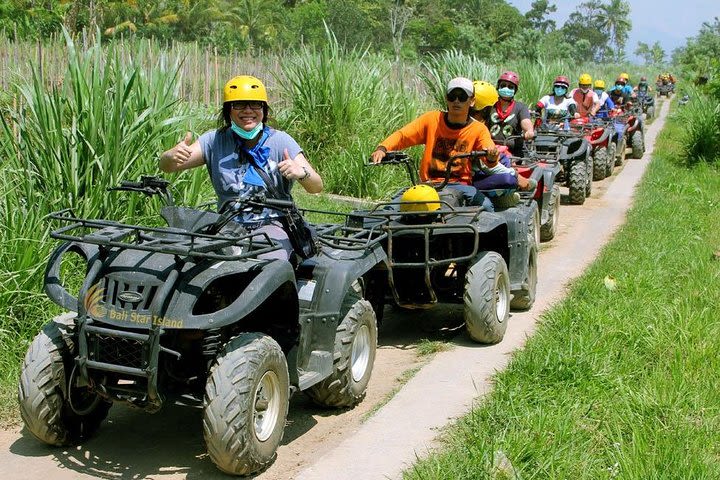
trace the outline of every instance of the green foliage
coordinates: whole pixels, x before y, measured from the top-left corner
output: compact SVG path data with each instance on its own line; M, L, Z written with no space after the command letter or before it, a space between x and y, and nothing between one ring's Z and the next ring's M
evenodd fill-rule
M574 286L567 299L544 315L538 330L505 370L494 378L494 391L448 432L445 450L421 461L404 474L405 479L553 478L600 479L720 478L717 446L720 442L720 398L717 394L716 372L720 369L720 324L716 318L716 306L720 300L720 290L716 287L720 220L717 214L720 179L716 170L705 165L691 170L679 166L674 159L684 153L679 141L681 123L676 122L659 137L655 152L663 152L651 162L625 226ZM616 290L607 290L602 279L609 275L616 278Z
M701 93L699 89L693 89L689 91L691 99L687 105L683 106L679 116L683 124L684 132L682 139L682 144L686 153L683 157L685 164L692 165L702 162L717 162L720 158L720 103L707 95Z
M282 125L287 125L306 151L310 159L321 171L328 190L338 193L358 196L383 197L403 181L389 169L366 169L364 165L377 144L391 132L417 115L419 111L411 93L403 87L403 81L393 84L388 84L392 69L387 61L370 55L367 50L343 48L333 35L329 34L328 41L322 49L302 49L283 63L282 72L278 77L282 97L292 101L278 120Z

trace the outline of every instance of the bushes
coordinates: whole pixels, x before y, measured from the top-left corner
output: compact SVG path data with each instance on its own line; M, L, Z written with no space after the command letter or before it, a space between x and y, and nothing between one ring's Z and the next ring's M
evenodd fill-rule
M716 163L720 157L720 103L712 97L702 93L698 89L689 93L690 101L685 105L681 107L680 117L684 126L682 142L686 154L685 163L690 166L700 162Z

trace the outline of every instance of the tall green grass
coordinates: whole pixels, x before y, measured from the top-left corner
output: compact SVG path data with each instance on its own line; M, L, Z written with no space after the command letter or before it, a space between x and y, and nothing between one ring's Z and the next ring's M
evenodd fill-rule
M302 49L283 63L281 75L277 79L281 97L287 99L287 107L277 118L293 136L300 140L312 162L323 175L327 190L337 193L362 197L381 197L397 187L402 181L393 169L365 168L370 154L387 135L420 113L420 99L405 89L401 78L398 83L390 83L391 65L386 59L369 54L367 50L343 48L332 34L328 34L328 41L322 49Z
M538 330L523 351L517 353L506 371L496 375L494 391L447 433L447 447L441 453L421 461L404 474L407 479L549 478L698 479L720 478L720 398L717 394L717 373L720 369L720 323L716 314L720 298L720 218L717 214L720 179L717 169L705 164L689 170L678 159L682 153L681 126L676 119L656 146L656 153L625 225L585 274L574 284L568 298L544 315ZM609 291L602 280L609 275L616 278L616 288Z
M124 179L136 179L139 175L157 172L157 158L163 147L175 143L179 124L191 124L188 107L178 101L176 83L177 65L159 65L147 71L132 66L132 59L122 58L111 48L94 47L81 51L67 38L68 57L67 70L60 83L48 84L37 67L29 78L17 78L11 88L23 99L15 105L6 104L0 113L0 193L0 379L3 389L15 383L20 360L29 341L56 308L41 295L43 266L54 243L48 236L50 225L45 215L54 210L72 208L81 215L119 219L148 215L157 209L157 205L137 196L108 193L107 188ZM200 196L207 179L201 175L187 175L175 185L184 201L195 202Z
M720 157L720 102L715 98L703 93L697 89L689 89L690 101L685 105L678 107L678 116L684 127L684 133L682 139L682 144L686 152L685 159L687 164L691 165L701 162L717 162Z

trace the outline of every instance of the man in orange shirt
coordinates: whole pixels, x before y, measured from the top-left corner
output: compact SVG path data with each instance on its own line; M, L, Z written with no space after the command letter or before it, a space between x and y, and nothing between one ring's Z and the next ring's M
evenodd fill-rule
M484 124L473 119L470 115L470 110L474 103L474 88L471 80L461 77L450 80L446 90L447 111L432 111L424 114L392 134L380 144L371 156L373 163L379 163L385 156L387 151L399 150L416 145L425 144L425 149L420 164L420 181L425 182L429 181L440 182L444 180L447 162L452 155L483 149L488 150L487 161L482 165L476 165L477 170L495 167L498 163L498 152L487 128ZM469 159L455 160L448 187L462 191L467 204L482 205L489 211L494 211L491 201L472 186L473 168Z

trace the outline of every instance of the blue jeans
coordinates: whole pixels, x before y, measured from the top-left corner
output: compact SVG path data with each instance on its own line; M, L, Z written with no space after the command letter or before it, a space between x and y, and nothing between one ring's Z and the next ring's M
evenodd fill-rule
M465 201L465 204L475 206L482 205L485 211L494 212L494 207L491 200L484 193L480 192L474 187L470 185L461 184L452 182L453 183L448 183L447 187L461 192Z

